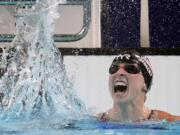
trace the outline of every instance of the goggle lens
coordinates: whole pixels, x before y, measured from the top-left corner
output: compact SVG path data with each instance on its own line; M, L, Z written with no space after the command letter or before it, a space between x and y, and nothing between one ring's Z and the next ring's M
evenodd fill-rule
M126 65L120 66L116 65L112 65L109 70L109 73L112 74L116 73L119 69L123 69L127 72L131 74L136 74L140 73L140 69L134 65Z

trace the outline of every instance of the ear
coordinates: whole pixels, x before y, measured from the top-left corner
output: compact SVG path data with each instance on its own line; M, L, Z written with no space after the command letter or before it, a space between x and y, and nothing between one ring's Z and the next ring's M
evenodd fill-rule
M142 89L143 92L147 93L147 87L145 83L144 82Z
M145 82L142 88L142 92L144 92L144 103L146 101L146 97L147 89Z

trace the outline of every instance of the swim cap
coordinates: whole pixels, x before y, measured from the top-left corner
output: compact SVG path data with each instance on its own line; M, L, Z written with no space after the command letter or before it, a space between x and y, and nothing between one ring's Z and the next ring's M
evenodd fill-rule
M151 64L148 58L144 56L142 56L137 52L124 52L114 58L113 62L112 62L111 66L113 65L117 65L121 63L136 64L138 65L141 70L143 76L145 81L146 87L147 85L147 89L146 93L147 92L149 91L152 84L153 74L153 72Z

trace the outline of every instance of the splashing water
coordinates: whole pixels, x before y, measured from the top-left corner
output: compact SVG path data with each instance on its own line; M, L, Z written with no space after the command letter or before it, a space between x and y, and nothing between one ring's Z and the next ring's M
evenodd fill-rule
M23 120L23 121L35 119L51 119L55 118L62 119L75 118L83 112L87 112L82 102L77 97L72 84L68 79L66 73L65 68L62 62L61 55L59 51L56 47L53 40L53 33L55 26L55 21L58 16L57 11L58 4L66 2L62 0L39 0L36 5L29 9L24 9L23 14L17 21L16 32L16 36L13 42L14 51L10 53L10 50L5 50L11 55L7 63L7 72L3 76L0 81L0 97L1 101L0 118L2 120L10 121L15 120Z

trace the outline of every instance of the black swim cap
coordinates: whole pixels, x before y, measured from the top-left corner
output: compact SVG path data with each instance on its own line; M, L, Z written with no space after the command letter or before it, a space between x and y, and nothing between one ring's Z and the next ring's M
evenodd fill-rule
M149 91L152 84L153 74L153 72L151 64L148 58L139 54L138 52L124 52L114 58L113 62L112 62L111 66L114 65L119 65L121 63L136 64L138 65L141 70L143 76L147 87L147 91L145 92L148 92Z

